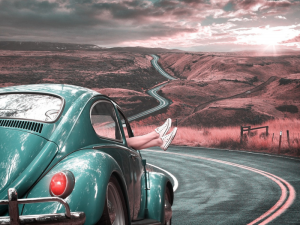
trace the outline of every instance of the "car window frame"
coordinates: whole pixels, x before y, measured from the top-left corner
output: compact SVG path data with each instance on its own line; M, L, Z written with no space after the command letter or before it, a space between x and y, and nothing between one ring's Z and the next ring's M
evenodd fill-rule
M124 137L121 130L118 117L116 113L115 103L110 100L105 98L102 99L98 99L93 102L90 108L89 117L90 115L90 122L93 129L95 133L99 138L108 140L113 141L120 143L124 143ZM121 138L120 140L107 137L103 136L97 134L92 123L92 117L91 119L92 113L91 115L93 107L100 102L107 102L111 104L113 108L114 114L118 128L119 128Z
M120 115L124 118L127 130L128 130L128 126L130 129L130 133L128 133L129 138L134 137L134 134L131 127L129 122L127 118L121 108L117 105L117 110L119 114L122 114ZM124 132L125 137L126 137L125 132L123 128L123 124L122 123L122 128ZM121 118L120 119L121 121Z
M60 119L65 107L65 99L61 96L56 94L44 92L27 92L21 91L23 92L4 92L0 93L0 95L15 94L31 94L42 95L46 95L56 97L61 99L62 100L62 104L60 108L60 112L57 117L54 121L45 121L33 119L20 118L16 117L12 118L13 117L0 117L0 119L6 119L19 120L32 121L37 122L46 123L50 124L55 123Z

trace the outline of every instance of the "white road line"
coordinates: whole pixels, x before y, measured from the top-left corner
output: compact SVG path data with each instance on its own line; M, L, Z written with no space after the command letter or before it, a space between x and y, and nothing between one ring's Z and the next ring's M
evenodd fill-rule
M161 168L157 166L147 163L149 165L153 167L155 167L162 171L166 173L172 178L174 183L173 188L174 193L178 188L179 184L177 178L172 174L168 171Z

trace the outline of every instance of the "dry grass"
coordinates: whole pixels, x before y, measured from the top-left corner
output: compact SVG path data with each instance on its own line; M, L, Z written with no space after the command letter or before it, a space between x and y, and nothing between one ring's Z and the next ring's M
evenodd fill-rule
M179 145L196 146L217 148L232 149L253 151L260 152L266 152L276 154L278 153L279 145L279 133L282 131L281 147L280 154L296 156L300 156L300 120L272 120L260 125L252 126L252 128L262 126L269 126L269 135L265 136L265 129L262 129L254 131L249 135L245 132L242 145L240 142L240 127L204 128L180 127L179 126L177 134L172 144ZM144 126L140 123L137 122L132 124L135 136L145 134L152 131L157 127L153 125L149 126ZM287 130L289 130L289 144L287 137Z

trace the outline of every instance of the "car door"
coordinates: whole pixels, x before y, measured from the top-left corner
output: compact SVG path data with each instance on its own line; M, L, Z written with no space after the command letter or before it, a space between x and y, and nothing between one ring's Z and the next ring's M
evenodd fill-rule
M145 196L145 189L142 183L145 183L144 169L142 161L142 157L138 151L128 146L126 141L126 147L132 152L130 158L133 171L132 176L133 174L133 181L134 197L134 201L133 220L136 220L143 219L145 214L144 215L146 201ZM120 108L118 108L118 112L121 120L123 131L124 131L125 139L128 138L133 137L133 133L129 123Z
M136 220L144 218L144 207L141 207L141 202L145 203L145 197L142 202L141 185L143 172L142 160L138 151L127 146L126 138L133 136L130 126L124 115L116 104L107 99L98 99L93 104L90 111L91 123L97 135L103 140L107 140L107 144L99 146L100 150L110 155L116 160L123 172L126 183L130 210L131 220ZM125 125L123 130L122 121L126 121L127 125Z
M134 213L134 199L135 195L134 190L134 176L135 166L132 159L133 155L137 155L134 151L130 149L125 146L125 137L123 137L124 132L122 131L120 126L119 121L116 115L116 109L114 105L110 100L106 99L97 99L92 105L90 111L90 117L92 125L96 133L102 141L100 145L94 149L98 149L112 156L116 161L119 165L122 170L126 183L129 202L130 211L131 219L133 219Z

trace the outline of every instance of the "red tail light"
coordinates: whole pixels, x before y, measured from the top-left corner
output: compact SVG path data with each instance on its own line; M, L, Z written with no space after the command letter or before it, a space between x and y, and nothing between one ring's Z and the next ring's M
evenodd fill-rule
M55 196L63 198L65 198L70 195L73 190L75 183L75 179L73 174L69 171L63 171L58 173L57 173L53 176L51 180L49 189L51 196Z

